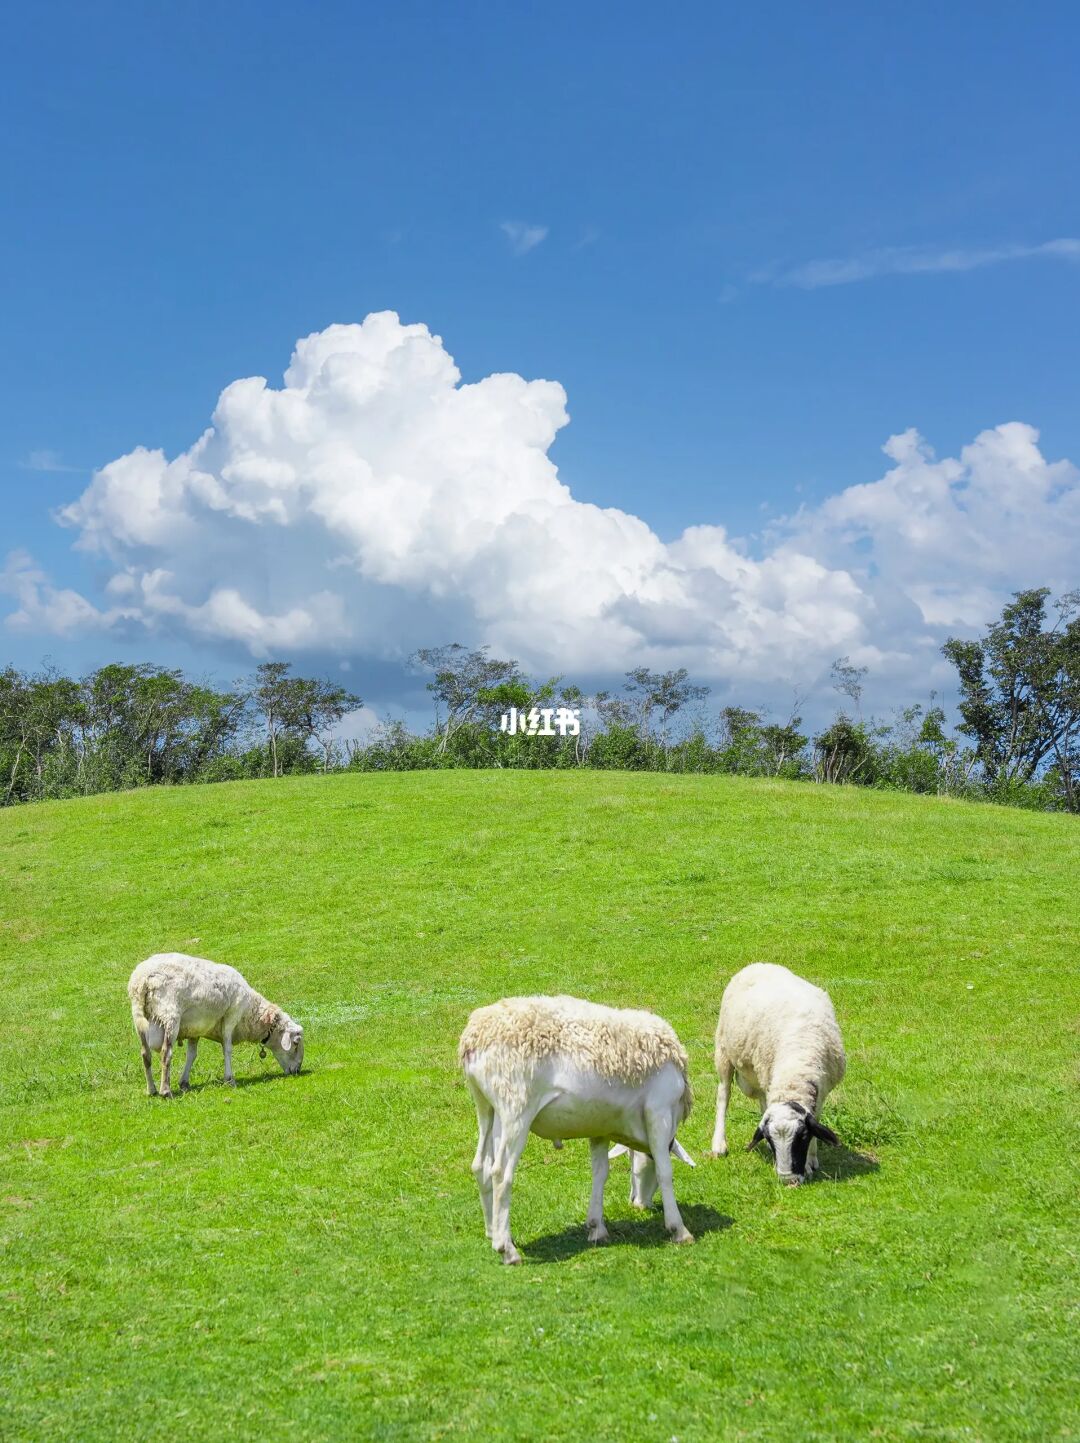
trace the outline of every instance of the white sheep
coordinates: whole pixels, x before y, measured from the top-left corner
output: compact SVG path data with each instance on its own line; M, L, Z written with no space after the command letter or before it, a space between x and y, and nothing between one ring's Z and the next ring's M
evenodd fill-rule
M727 1155L725 1121L733 1074L744 1093L758 1101L762 1116L747 1151L764 1139L773 1153L778 1177L788 1185L806 1181L817 1169L817 1140L839 1145L837 1134L817 1120L827 1095L842 1080L847 1063L833 1006L827 993L782 966L754 962L733 976L723 994L716 1033L715 1062L719 1080L712 1156Z
M590 1139L593 1183L587 1218L588 1240L602 1243L608 1236L603 1217L603 1193L607 1177L609 1139L645 1154L637 1194L650 1206L659 1183L666 1226L678 1244L694 1241L680 1215L673 1192L671 1158L676 1129L692 1108L687 1055L670 1025L646 1011L612 1009L568 996L509 998L473 1011L460 1039L459 1056L477 1111L479 1138L472 1169L478 1183L487 1234L508 1265L522 1261L510 1235L509 1214L514 1173L530 1131L551 1141L582 1137Z
M170 1072L173 1045L180 1039L186 1040L187 1052L179 1087L186 1091L200 1038L212 1038L223 1046L225 1083L236 1085L232 1067L232 1042L254 1042L270 1048L286 1075L299 1072L303 1059L303 1028L286 1013L250 987L240 972L229 966L179 953L155 954L135 967L128 984L133 1023L138 1034L149 1096L157 1095L151 1067L151 1053L160 1051L161 1096L171 1097Z

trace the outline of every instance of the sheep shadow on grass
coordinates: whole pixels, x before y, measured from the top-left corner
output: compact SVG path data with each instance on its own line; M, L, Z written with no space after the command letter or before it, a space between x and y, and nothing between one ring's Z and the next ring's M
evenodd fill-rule
M540 1237L519 1246L527 1260L544 1263L560 1262L588 1251L629 1245L644 1248L678 1246L673 1244L663 1222L662 1214L658 1210L654 1215L628 1219L606 1219L610 1238L603 1244L589 1242L584 1222L569 1226L561 1231ZM684 1221L696 1240L711 1232L723 1231L734 1225L734 1219L707 1205L692 1204L679 1207Z
M291 1074L270 1070L236 1079L236 1086L240 1088L274 1082L288 1082L309 1076L309 1070L302 1067L299 1072Z
M237 1090L278 1081L288 1081L295 1077L304 1077L308 1075L307 1069L302 1069L298 1074L287 1074L270 1071L237 1077L233 1086ZM206 1090L218 1089L233 1091L221 1076L215 1077L211 1076L199 1081L193 1081L186 1090L182 1090L174 1083L173 1096L177 1098L184 1096L186 1092L194 1095Z
M819 1149L820 1168L811 1185L838 1183L877 1172L881 1166L873 1154L857 1151L842 1144L838 1146L820 1144ZM761 1165L775 1172L774 1161L763 1146L753 1150Z
M878 1161L872 1154L855 1150L844 1145L821 1148L820 1169L815 1181L828 1182L843 1182L853 1178L878 1172L880 1165Z

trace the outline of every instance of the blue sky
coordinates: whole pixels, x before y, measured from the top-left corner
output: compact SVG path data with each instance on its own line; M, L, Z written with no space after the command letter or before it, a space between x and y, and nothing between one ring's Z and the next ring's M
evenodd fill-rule
M95 470L142 445L175 457L197 441L228 383L257 374L277 387L298 338L387 309L441 337L467 383L502 371L562 384L570 416L549 451L574 499L639 517L666 546L690 527L723 527L756 558L776 556L776 542L751 533L886 475L885 440L912 427L945 459L989 429L1017 420L1038 429L1040 457L1080 459L1077 350L1080 283L1077 50L1080 16L1072 6L830 7L602 7L276 5L45 5L9 13L0 75L7 223L0 232L2 556L16 550L44 587L78 592L92 609L75 625L42 602L0 631L5 657L32 666L46 653L75 668L119 655L177 662L229 676L251 655L242 634L191 617L234 570L226 548L218 576L162 544L71 550L83 526L58 527L51 512L78 499ZM923 586L911 555L896 563L878 502L851 538L851 505L799 524L799 550L833 575L846 569L838 531L876 573L896 564L904 579L851 622L824 615L808 681L831 653L861 654L895 688L924 672L928 641L1016 585L1080 582L1042 543L1037 530L1009 568L967 566L955 617L911 598L949 581L930 561ZM746 662L755 635L707 636L701 616L725 605L714 554L693 598L619 593L620 640L606 649L614 665L688 660L717 683L771 693L770 675L788 677L788 651ZM304 515L289 516L290 547L259 522L244 547L269 558L243 595L266 616L294 609L343 559ZM436 642L454 569L428 588L420 567L390 580L376 567L342 606L389 607L382 630ZM394 655L378 625L321 644L319 627L258 634L271 649L326 664L370 665L388 701ZM185 607L111 620L103 585L118 567L143 574L164 564ZM473 593L452 615L465 640L493 640L541 666L560 659L559 628L531 647L522 626L499 629ZM1042 522L1051 537L1078 518L1073 474L1046 483L1058 508ZM987 487L1031 466L1014 445ZM586 645L565 648L578 671L604 671ZM983 556L990 542L979 524L966 551ZM511 584L489 552L474 563Z

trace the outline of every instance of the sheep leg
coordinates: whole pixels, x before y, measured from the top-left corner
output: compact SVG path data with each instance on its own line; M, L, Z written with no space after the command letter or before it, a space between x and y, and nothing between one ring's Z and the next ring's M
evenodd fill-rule
M496 1115L493 1127L494 1152L491 1173L493 1196L492 1246L495 1251L502 1253L505 1264L519 1264L522 1260L510 1236L509 1218L513 1178L533 1123L540 1113L561 1095L555 1090L535 1098L531 1103L527 1103L525 1111L509 1117Z
M494 1250L502 1254L505 1264L519 1264L522 1260L511 1238L509 1226L509 1219L514 1173L528 1137L529 1120L518 1118L511 1122L503 1121L496 1141L492 1168L493 1204L492 1245Z
M716 1157L726 1156L728 1152L726 1137L726 1114L729 1101L732 1078L734 1070L730 1063L720 1069L718 1082L716 1119L710 1155Z
M494 1110L489 1101L469 1080L477 1112L478 1126L478 1143L472 1166L472 1171L477 1182L485 1221L485 1232L489 1239L492 1235L492 1134L494 1119Z
M668 1114L662 1117L652 1116L647 1118L648 1138L662 1199L665 1225L675 1243L689 1243L694 1241L693 1236L685 1226L674 1197L670 1143L675 1131L675 1120Z
M172 1052L176 1034L168 1025L165 1025L161 1051L160 1074L160 1090L162 1097L171 1098L172 1094L170 1082L170 1075L172 1056Z
M139 1030L137 1034L139 1039L141 1057L147 1084L147 1094L152 1097L157 1095L157 1088L153 1078L152 1063L152 1056L145 1031Z
M652 1207L656 1189L656 1175L651 1156L648 1152L630 1150L631 1181L629 1201L631 1206L639 1210L646 1211Z
M179 1089L184 1092L190 1088L190 1075L196 1056L199 1039L189 1038L186 1043L186 1052L185 1063L179 1083Z
M222 1032L222 1043L224 1058L224 1077L225 1083L231 1086L235 1086L235 1079L232 1066L232 1030L227 1030Z
M639 1165L637 1161L638 1154L635 1150L631 1149L628 1154L630 1169L630 1185L629 1202L632 1207L644 1210L650 1206L649 1202L642 1200L641 1190L639 1183Z
M592 1190L586 1223L588 1231L588 1241L595 1243L607 1241L609 1235L604 1222L603 1213L603 1197L609 1170L608 1148L606 1139L590 1139L590 1153L592 1168Z

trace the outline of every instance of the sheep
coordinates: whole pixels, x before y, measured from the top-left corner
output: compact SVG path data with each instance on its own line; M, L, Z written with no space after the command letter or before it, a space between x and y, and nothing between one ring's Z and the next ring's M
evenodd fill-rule
M552 1141L582 1137L590 1139L592 1190L586 1223L589 1241L599 1243L608 1238L603 1216L603 1194L608 1172L608 1140L645 1153L637 1192L650 1205L659 1184L666 1226L677 1244L694 1241L678 1210L673 1191L671 1156L676 1129L692 1108L687 1055L670 1025L649 1012L613 1009L568 996L508 998L472 1012L459 1042L459 1060L476 1107L479 1137L472 1170L477 1180L487 1236L508 1265L522 1262L510 1234L509 1217L513 1176L530 1131Z
M826 1096L844 1077L846 1060L834 1009L827 993L782 966L756 962L745 967L730 980L722 996L715 1042L715 1063L719 1079L715 1128L710 1156L727 1155L725 1121L733 1074L743 1092L758 1101L762 1117L747 1148L748 1152L764 1139L774 1156L777 1175L783 1184L796 1185L809 1179L818 1168L817 1140L839 1145L838 1135L817 1120Z
M136 966L128 983L133 1023L139 1039L149 1097L157 1095L151 1064L151 1052L160 1051L161 1097L171 1097L170 1072L173 1045L181 1038L187 1041L186 1059L179 1084L181 1091L186 1091L200 1038L212 1038L223 1046L225 1083L235 1085L232 1067L232 1042L258 1042L263 1057L268 1046L287 1075L300 1072L304 1049L302 1026L252 988L238 970L228 966L180 953L157 953Z

